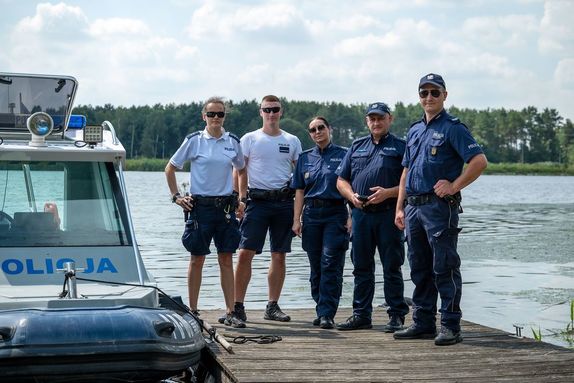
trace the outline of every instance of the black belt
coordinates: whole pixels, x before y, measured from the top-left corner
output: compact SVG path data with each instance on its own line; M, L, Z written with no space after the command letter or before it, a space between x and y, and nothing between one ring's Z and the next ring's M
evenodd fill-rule
M321 208L339 206L343 206L345 203L345 201L341 199L308 199L306 200L305 201L305 205L308 206L317 208Z
M416 195L407 197L407 202L409 205L416 206L423 205L431 202L436 196L434 193L427 193L429 194Z
M384 203L376 204L364 205L362 210L367 213L376 212L387 211L385 210L394 209L396 206L397 200L395 199L391 199L393 200L382 202Z
M193 203L199 206L207 206L224 207L232 204L236 198L236 197L232 195L226 196L201 196L193 195Z
M451 196L447 196L443 198L438 197L435 193L429 193L420 195L408 196L406 201L409 205L416 206L423 205L431 202L435 198L444 200L450 204L456 205L460 206L460 203L462 198L460 192L458 192Z
M287 187L282 188L274 190L254 189L248 189L248 195L250 199L255 200L278 201L285 201L292 200L294 196L294 190Z

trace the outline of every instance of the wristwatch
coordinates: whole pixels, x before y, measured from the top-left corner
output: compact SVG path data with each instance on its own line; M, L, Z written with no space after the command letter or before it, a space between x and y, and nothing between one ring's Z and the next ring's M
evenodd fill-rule
M181 197L181 194L179 192L175 193L172 197L172 203L174 203L178 200L177 199Z

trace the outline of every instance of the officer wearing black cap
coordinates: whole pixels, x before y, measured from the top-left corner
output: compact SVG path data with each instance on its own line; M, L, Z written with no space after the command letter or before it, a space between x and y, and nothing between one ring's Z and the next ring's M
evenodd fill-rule
M385 332L392 332L402 329L405 316L409 310L404 298L404 285L401 267L404 262L404 234L394 224L398 187L403 168L401 164L406 142L389 133L390 126L393 120L389 107L384 102L370 104L366 112L366 122L371 134L354 141L337 172L339 176L337 186L340 192L352 204L352 245L351 256L354 267L353 315L344 322L337 325L338 330L368 329L372 327L372 304L375 288L375 266L374 255L377 248L383 266L384 286L384 294L390 320L385 327Z
M462 282L460 267L460 258L456 248L459 230L458 225L461 199L460 191L478 178L487 165L487 159L465 125L444 110L444 102L447 98L446 83L440 75L431 73L421 78L419 85L419 98L424 111L423 118L412 125L408 133L406 151L402 162L404 169L401 179L395 222L398 228L405 229L408 245L408 256L411 268L411 278L416 287L413 293L413 326L394 333L394 339L434 338L435 345L451 345L462 341L460 329L461 311L460 306ZM440 294L441 329L437 336L436 326L437 299ZM468 164L463 173L463 165Z
M343 274L345 259L345 254L349 244L350 217L344 199L336 188L337 176L335 172L347 152L346 148L331 143L331 128L325 117L317 116L310 121L308 131L316 145L311 149L302 152L293 175L291 188L296 190L294 206L293 232L302 237L302 247L307 253L310 264L310 274L311 294L316 304L317 317L312 323L324 329L334 328L334 318L337 311L342 290Z

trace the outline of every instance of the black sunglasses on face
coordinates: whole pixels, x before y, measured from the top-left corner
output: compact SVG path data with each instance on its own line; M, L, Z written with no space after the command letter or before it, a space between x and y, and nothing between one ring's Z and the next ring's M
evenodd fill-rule
M425 90L419 90L419 94L420 98L425 98L430 94L433 98L437 98L441 96L442 91L438 89L433 89L429 90L423 89Z
M274 112L272 113L277 113L282 109L279 107L268 107L264 108L261 108L261 110L265 113L269 113Z
M316 127L310 128L308 129L309 133L313 134L319 131L321 131L327 127L324 125L319 125Z
M205 112L205 115L210 118L214 118L216 116L220 118L223 118L225 116L225 112L213 112L207 111L209 112Z

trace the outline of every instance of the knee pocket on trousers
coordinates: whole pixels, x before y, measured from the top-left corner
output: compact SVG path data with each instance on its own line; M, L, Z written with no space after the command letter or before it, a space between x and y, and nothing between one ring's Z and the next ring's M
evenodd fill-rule
M448 228L433 234L434 262L434 269L435 273L440 274L448 271L454 268L460 267L460 258L457 251L457 246L458 234L463 229L457 228Z

